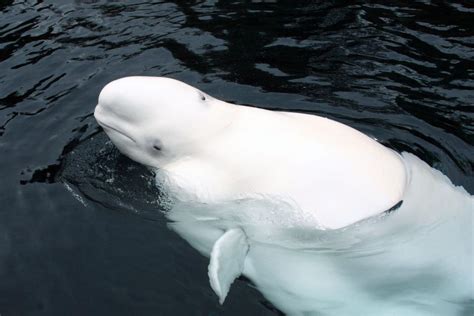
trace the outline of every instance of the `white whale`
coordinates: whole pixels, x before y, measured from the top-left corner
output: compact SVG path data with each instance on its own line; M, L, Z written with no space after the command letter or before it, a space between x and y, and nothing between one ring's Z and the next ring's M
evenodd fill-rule
M265 194L292 200L324 227L339 228L389 209L401 200L406 183L406 170L399 155L358 131L337 122L317 116L284 112L275 112L230 104L213 98L190 86L172 79L147 77L129 77L112 82L101 91L95 117L121 152L140 163L165 170L181 181L188 191L197 194L200 200L217 201L252 194Z
M102 91L94 114L96 119L119 150L134 160L156 169L158 182L165 185L176 198L175 204L167 216L173 222L172 227L195 248L210 258L209 275L212 288L223 302L235 277L245 274L270 301L283 311L292 315L320 313L330 315L363 314L401 314L426 315L464 312L474 305L472 262L473 198L461 188L455 188L447 178L409 154L400 155L350 127L328 119L312 115L270 111L231 104L215 99L193 87L173 79L150 77L126 77L108 84ZM384 213L402 201L401 207L388 216ZM435 245L451 245L434 251Z

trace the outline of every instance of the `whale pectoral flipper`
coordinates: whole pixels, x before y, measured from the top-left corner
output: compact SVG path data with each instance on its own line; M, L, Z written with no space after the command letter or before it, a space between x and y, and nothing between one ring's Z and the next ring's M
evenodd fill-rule
M241 275L244 267L244 262L249 249L249 245L245 233L239 228L234 228L224 233L215 243L212 249L210 259L210 263L208 267L208 273L211 287L218 296L220 304L223 304L231 285L236 278Z

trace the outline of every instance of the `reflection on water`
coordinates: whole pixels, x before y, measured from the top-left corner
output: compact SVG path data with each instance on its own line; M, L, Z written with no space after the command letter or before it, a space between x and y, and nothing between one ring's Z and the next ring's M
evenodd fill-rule
M332 118L357 128L398 150L412 152L448 176L455 183L474 193L473 135L474 61L473 6L464 1L444 3L426 1L402 2L280 1L246 1L242 2L212 1L130 1L126 4L109 1L0 1L0 150L1 154L0 216L0 314L64 314L77 305L76 298L82 298L76 313L106 313L106 306L116 306L114 314L130 314L130 310L147 314L157 310L150 301L159 302L152 289L165 289L174 293L165 303L184 313L183 302L209 313L240 314L241 310L228 301L222 310L213 299L212 293L185 287L168 288L177 281L166 278L155 283L141 300L133 296L111 294L105 288L123 293L146 286L121 279L121 275L133 275L142 282L137 271L111 270L101 264L121 255L121 261L130 264L138 259L147 264L137 240L120 238L126 228L131 236L139 236L145 224L127 219L108 227L112 221L94 200L98 198L107 209L115 209L132 194L122 193L145 182L129 176L133 174L147 176L146 170L134 169L111 190L89 185L83 193L88 206L78 205L69 192L56 184L61 172L70 182L88 160L80 159L76 170L69 163L84 155L70 155L90 148L93 157L96 145L79 147L99 130L91 115L101 88L115 78L133 74L175 77L222 99L254 106L314 113ZM254 293L242 286L240 302L249 313L272 313L260 304ZM75 265L66 259L74 247L79 247L74 258L90 269L71 269ZM207 280L182 271L181 276L207 289ZM86 287L80 281L92 278L108 287ZM173 269L161 260L156 260L151 271ZM93 312L86 293L92 293L101 302ZM124 242L137 251L128 256L120 253ZM141 205L137 198L121 209L139 209ZM189 259L195 254L184 245L177 249ZM154 193L146 189L138 195L148 201ZM93 182L86 172L77 186ZM168 252L157 245L155 256ZM195 257L201 265L198 271L205 269L206 263ZM131 162L123 161L116 168L124 168ZM82 229L95 226L95 233ZM173 238L169 233L162 242ZM109 169L116 170L110 161Z

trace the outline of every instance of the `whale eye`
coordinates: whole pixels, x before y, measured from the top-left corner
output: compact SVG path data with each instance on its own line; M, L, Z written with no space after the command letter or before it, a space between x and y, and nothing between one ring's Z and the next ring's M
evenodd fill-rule
M203 101L207 100L206 99L205 95L201 94L201 100Z
M151 141L151 146L154 151L156 151L161 152L163 148L163 144L162 144L161 140L157 139L155 139Z

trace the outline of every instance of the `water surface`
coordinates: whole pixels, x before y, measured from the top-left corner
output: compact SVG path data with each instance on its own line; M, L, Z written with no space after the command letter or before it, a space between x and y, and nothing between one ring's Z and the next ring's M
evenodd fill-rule
M126 5L116 1L0 1L0 299L1 315L127 315L186 314L205 315L278 314L244 279L236 283L224 306L219 306L207 280L207 261L167 228L165 219L156 211L158 191L151 185L149 172L120 155L108 144L92 115L100 89L109 81L127 75L168 76L182 80L226 101L266 108L312 113L329 117L359 129L392 148L413 153L444 173L455 183L474 194L474 6L459 2L414 1L409 4L399 1L348 2L344 1L174 1L128 1Z

